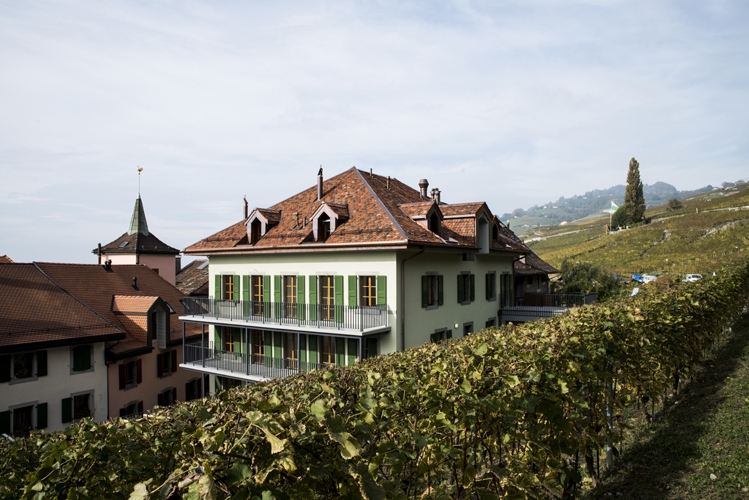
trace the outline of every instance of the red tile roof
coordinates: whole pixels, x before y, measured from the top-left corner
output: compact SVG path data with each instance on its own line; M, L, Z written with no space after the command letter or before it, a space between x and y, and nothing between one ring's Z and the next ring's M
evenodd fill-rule
M182 293L188 296L208 296L209 265L207 260L195 260L184 267L176 274L176 286Z
M56 284L34 264L0 264L0 352L34 349L97 341L124 339L126 335L122 327L106 318Z
M4 255L0 256L0 263L13 263L13 262L7 255Z
M317 185L262 211L276 211L281 214L276 225L272 227L253 245L249 245L245 221L241 221L188 247L184 252L197 255L226 251L247 251L285 249L316 249L318 245L331 246L392 245L423 245L446 246L471 250L476 248L475 217L480 210L485 210L490 220L495 220L485 203L440 204L438 208L446 218L438 235L413 219L426 214L435 201L422 198L419 191L395 179L360 171L353 168L324 181L322 200L317 200ZM325 242L315 242L312 233L311 218L323 201L331 206L339 216L336 228ZM492 250L517 253L521 248L505 238L492 244ZM452 219L463 215L466 219Z

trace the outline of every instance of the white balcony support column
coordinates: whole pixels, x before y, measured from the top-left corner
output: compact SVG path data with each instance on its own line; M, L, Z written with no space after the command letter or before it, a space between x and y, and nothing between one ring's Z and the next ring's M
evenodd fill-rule
M249 329L245 327L244 331L245 335L245 363L246 375L249 375L249 367L251 351L249 343Z
M201 351L202 363L202 367L205 368L205 348L206 350L205 341L205 325L201 323Z
M357 340L358 344L358 359L360 363L362 360L362 358L363 346L362 346L364 338L363 337Z

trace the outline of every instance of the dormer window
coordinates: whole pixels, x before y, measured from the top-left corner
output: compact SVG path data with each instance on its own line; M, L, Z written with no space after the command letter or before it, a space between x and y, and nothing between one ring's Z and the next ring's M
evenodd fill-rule
M326 241L329 237L331 233L331 224L330 217L326 214L322 214L318 219L318 232L317 230L319 241Z
M439 234L440 226L440 219L437 213L435 212L434 212L429 216L428 221L428 229L433 232L437 234Z
M492 229L492 237L493 241L498 241L499 239L499 229L497 225L494 225Z
M281 212L278 210L272 210L256 208L250 214L246 222L248 239L250 244L253 245L257 243L268 231L280 222L281 216Z
M347 221L349 217L347 205L335 203L323 202L314 213L311 218L312 222L314 241L319 242L325 242L335 232L337 227Z

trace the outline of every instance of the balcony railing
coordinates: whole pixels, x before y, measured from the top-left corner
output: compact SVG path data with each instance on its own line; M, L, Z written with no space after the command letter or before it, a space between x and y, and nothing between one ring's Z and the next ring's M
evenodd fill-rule
M368 329L387 326L388 318L386 305L379 305L372 307L353 307L342 305L309 304L247 301L231 301L206 298L188 297L183 300L185 315L227 320L237 320L260 324L273 324L315 328L340 329L364 331Z
M533 293L525 293L523 296L515 296L514 305L504 306L501 309L503 321L530 321L534 319L551 317L560 314L573 307L577 307L582 306L585 302L585 296L580 294L555 294Z
M279 378L330 366L326 364L303 362L297 359L276 358L257 354L231 352L215 349L212 342L206 342L205 347L198 344L184 344L184 358L183 365L191 367L200 371L212 372L229 377L261 380Z

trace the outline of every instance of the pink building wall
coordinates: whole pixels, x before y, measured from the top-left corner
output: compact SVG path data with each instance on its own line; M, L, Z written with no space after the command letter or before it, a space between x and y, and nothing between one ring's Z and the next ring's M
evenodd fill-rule
M112 265L139 264L144 265L154 270L158 269L158 274L165 280L171 284L176 286L176 260L174 255L162 255L158 254L154 255L119 254L118 254L106 254L101 257L106 258L112 261Z
M186 383L195 378L200 378L199 373L179 368L170 375L160 378L157 373L157 355L165 351L156 348L151 353L122 360L108 366L109 418L119 417L121 408L134 401L143 401L143 410L148 411L158 404L158 395L167 388L175 387L177 391L177 401L186 401ZM142 382L134 387L123 390L119 388L119 367L122 363L131 361L137 359L142 359ZM182 344L168 350L177 350L177 366L182 362Z

